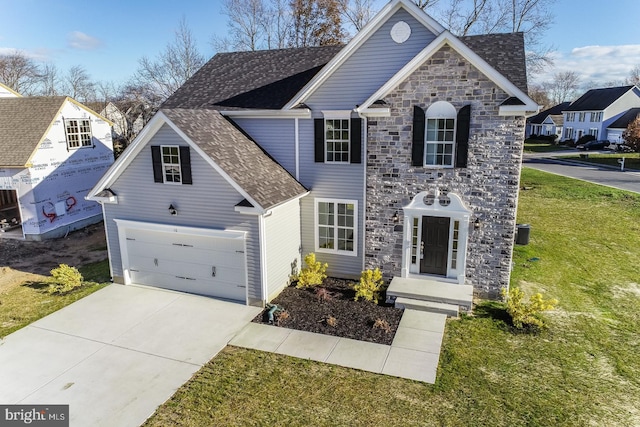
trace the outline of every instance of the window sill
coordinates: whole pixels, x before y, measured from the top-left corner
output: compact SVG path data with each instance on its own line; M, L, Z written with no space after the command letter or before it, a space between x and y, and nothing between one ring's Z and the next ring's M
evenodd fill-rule
M334 254L334 255L347 256L356 257L358 252L354 251L349 251L335 250L329 249L317 248L316 247L315 252L321 253Z

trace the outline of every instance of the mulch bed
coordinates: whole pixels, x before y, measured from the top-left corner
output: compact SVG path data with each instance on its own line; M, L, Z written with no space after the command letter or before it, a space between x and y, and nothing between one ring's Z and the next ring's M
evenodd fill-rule
M283 310L276 313L274 325L278 326L305 331L389 345L392 341L401 318L403 311L386 304L382 300L378 304L362 300L354 301L355 291L349 287L350 281L333 278L327 278L322 285L315 288L297 289L294 284L284 289L280 295L273 300L272 304L278 305ZM265 311L256 317L252 322L261 323L268 323L267 308Z

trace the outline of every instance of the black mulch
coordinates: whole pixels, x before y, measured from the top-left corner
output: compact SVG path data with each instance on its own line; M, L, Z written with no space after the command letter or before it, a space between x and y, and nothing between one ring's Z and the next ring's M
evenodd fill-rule
M381 301L377 304L362 300L354 301L355 292L349 287L350 281L332 278L327 278L321 286L315 288L301 289L296 289L294 285L287 287L272 302L287 312L288 317L276 311L275 325L287 328L389 345L391 344L402 315L402 310L394 308ZM256 317L252 322L261 323L268 323L267 308L265 311ZM385 327L379 327L381 322L375 328L376 320L386 322ZM322 294L328 292L328 297Z

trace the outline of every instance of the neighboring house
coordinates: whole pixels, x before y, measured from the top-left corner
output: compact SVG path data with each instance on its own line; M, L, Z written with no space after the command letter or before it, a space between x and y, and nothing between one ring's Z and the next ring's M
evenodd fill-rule
M9 98L20 97L22 96L20 94L9 87L1 83L0 84L0 98L11 97Z
M629 124L637 118L640 114L640 108L632 108L625 113L613 122L607 127L608 140L613 143L620 144L624 143L623 134L627 128Z
M527 119L527 125L525 133L525 137L529 137L532 135L558 135L558 140L562 139L564 118L562 112L565 109L572 103L569 102L564 102L541 112L534 116Z
M0 98L0 174L0 229L4 231L15 226L21 226L24 238L34 240L57 237L71 231L102 220L102 211L97 203L85 200L87 193L113 162L110 122L71 98L60 96L56 97L26 97Z
M312 252L329 265L328 275L355 279L366 268L380 267L386 280L400 278L419 287L470 289L478 295L495 297L509 284L516 219L525 116L537 113L538 107L527 95L523 34L519 33L455 37L409 0L395 0L386 5L371 22L344 47L334 46L217 54L169 98L136 139L87 196L103 205L113 280L118 283L139 283L264 305L285 287L292 272L300 268L302 255Z
M631 108L640 107L640 88L633 85L626 86L594 89L590 90L568 106L563 112L564 118L564 129L563 140L572 140L576 141L585 135L592 135L597 140L610 140L607 129L611 124ZM616 137L615 131L612 137Z
M112 140L116 140L125 136L129 125L126 115L112 102L89 102L82 104L104 117L106 118L113 124L112 129Z

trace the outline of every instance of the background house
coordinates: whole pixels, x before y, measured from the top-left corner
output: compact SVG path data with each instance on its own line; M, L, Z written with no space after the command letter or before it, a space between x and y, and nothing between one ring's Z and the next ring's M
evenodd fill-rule
M597 140L610 140L607 128L630 109L640 107L640 88L633 85L625 86L595 89L589 90L564 110L564 130L563 139L576 141L584 135L592 135ZM617 139L617 132L613 132L612 138Z
M526 124L525 137L527 138L533 135L558 135L558 141L562 138L564 119L562 112L572 103L570 102L564 102L541 112L527 119Z
M60 236L70 231L99 221L103 218L98 203L85 200L86 194L113 162L113 153L110 122L71 98L65 97L1 97L0 102L0 175L0 229L6 230L16 225L21 227L23 238L37 240Z
M421 287L469 289L464 305L471 305L471 293L496 297L509 282L526 114L536 113L539 107L527 95L523 34L499 34L456 38L409 0L394 0L387 4L372 21L345 46L335 46L217 54L169 98L128 149L93 188L88 197L103 204L113 280L118 283L139 283L220 297L252 304L264 304L281 290L306 253L315 252L318 259L329 264L329 275L356 279L365 268L380 267L387 280L402 278Z

